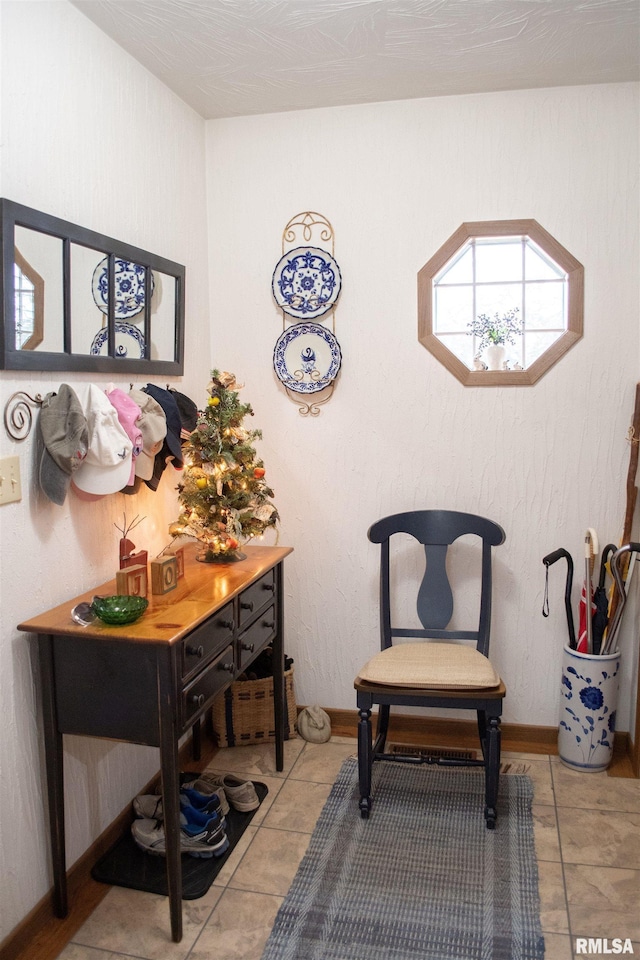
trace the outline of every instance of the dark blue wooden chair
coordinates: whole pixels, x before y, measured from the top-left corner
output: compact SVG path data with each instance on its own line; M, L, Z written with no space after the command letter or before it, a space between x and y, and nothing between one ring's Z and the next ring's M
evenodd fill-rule
M436 762L446 764L483 765L485 770L485 819L487 828L494 828L497 816L497 800L500 766L500 721L506 688L488 658L491 620L492 576L492 548L504 542L505 533L497 523L472 514L439 510L421 510L389 516L375 523L368 532L369 540L381 544L380 595L381 650L361 670L355 681L359 716L358 749L361 817L368 818L372 807L371 778L373 762L379 760L399 760L403 762ZM403 707L412 706L475 710L483 759L454 759L443 756L410 756L385 752L391 705ZM426 569L418 591L417 612L422 629L392 626L390 539L396 534L408 534L424 546ZM457 539L473 534L479 574L479 615L476 629L469 630L449 629L455 600L446 567L448 549ZM374 704L379 705L375 744L372 740L371 713Z

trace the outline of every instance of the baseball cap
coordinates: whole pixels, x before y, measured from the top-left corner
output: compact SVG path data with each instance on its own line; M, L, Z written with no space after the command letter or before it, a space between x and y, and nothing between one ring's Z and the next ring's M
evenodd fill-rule
M152 397L162 408L166 417L167 431L165 443L171 455L175 458L176 466L181 468L183 464L181 444L181 436L182 423L178 406L174 397L170 391L149 383L142 390Z
M67 384L62 384L57 393L48 393L43 400L38 419L43 448L40 460L39 479L41 489L51 501L59 505L64 504L72 475L81 465L87 454L89 439L88 424L77 396L73 389Z
M73 478L74 487L84 493L101 496L117 492L128 484L131 473L133 445L120 423L116 409L103 391L94 384L77 384L76 389L79 400L88 424L89 436L88 452L81 466L75 472Z
M160 452L155 455L152 474L149 479L144 481L147 486L153 491L157 491L159 484L168 462L172 462L172 455L165 441Z
M196 429L198 414L198 410L194 401L184 394L169 387L169 391L173 396L177 404L181 420L181 438L184 440L188 439L190 434Z
M115 388L106 391L106 395L116 410L120 424L132 443L132 458L130 475L126 485L131 485L135 479L135 462L142 449L143 438L137 422L141 414L140 408L131 397L119 388Z
M153 475L155 456L162 448L167 432L167 423L165 414L160 404L144 391L133 388L128 393L140 410L140 415L136 423L142 435L142 449L135 462L135 476L145 480L150 480Z

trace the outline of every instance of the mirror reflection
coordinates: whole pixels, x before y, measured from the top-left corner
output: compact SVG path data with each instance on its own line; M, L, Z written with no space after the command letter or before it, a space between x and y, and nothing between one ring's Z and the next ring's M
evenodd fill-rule
M16 246L15 253L14 278L15 296L15 343L16 349L35 349L43 340L43 321L44 281L20 253Z
M60 352L64 349L63 334L63 247L60 239L20 226L15 227L15 237L15 345L16 349ZM37 333L34 337L24 335L29 323L28 315L33 301L34 323ZM33 284L33 299L29 293L29 284Z
M183 373L184 311L184 267L158 256L12 202L1 199L4 351L3 369L86 370L156 374L179 374Z
M151 345L152 357L165 355L173 349L170 337L171 329L170 319L175 313L176 308L175 295L175 286L172 282L171 277L158 271L155 275L155 285L153 295L152 324L150 341Z

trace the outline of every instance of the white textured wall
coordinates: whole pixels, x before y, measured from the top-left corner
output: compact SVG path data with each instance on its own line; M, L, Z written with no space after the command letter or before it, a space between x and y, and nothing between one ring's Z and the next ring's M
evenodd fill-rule
M562 545L575 556L577 603L585 527L595 526L604 543L621 535L629 449L625 439L631 417L638 371L638 86L609 85L399 102L216 121L207 124L211 291L215 362L239 375L264 434L263 453L282 516L281 541L296 548L287 565L287 649L296 660L298 701L342 708L354 707L353 677L377 645L377 549L365 537L370 523L388 513L426 506L474 511L501 522L507 542L496 551L493 655L509 689L505 719L528 724L556 725L558 718L561 649L566 637L561 563L551 569L551 618L542 619L543 555ZM536 386L523 388L464 388L417 341L416 272L464 220L535 218L585 265L585 337ZM334 396L316 419L301 417L274 377L270 360L283 320L270 295L271 273L281 254L281 231L292 216L307 209L320 212L332 222L344 286L336 311L336 332L343 351L343 367ZM621 706L621 728L628 729L630 676L627 671Z
M0 3L2 50L1 189L4 196L186 264L186 363L182 389L199 399L209 374L210 334L208 312L203 121L66 2L5 2ZM51 882L39 696L34 669L34 638L15 630L17 623L113 576L116 567L119 535L113 524L138 515L146 518L133 534L136 544L156 554L168 541L167 525L176 515L175 494L168 474L155 495L146 489L137 497L112 496L92 505L70 496L62 508L36 496L32 462L33 442L13 443L1 428L0 456L19 454L23 480L23 501L0 507L0 613L2 649L0 660L0 811L0 942L48 890ZM158 768L157 750L72 737L65 739L68 863L72 863L118 814ZM87 379L81 375L0 373L0 405L16 390L44 393L63 382ZM116 384L128 389L128 378ZM113 378L95 377L99 384Z
M280 541L296 547L287 565L287 647L296 658L298 700L351 708L355 669L376 645L376 550L365 540L368 525L386 512L428 505L477 510L502 522L509 538L497 555L493 650L510 687L507 718L527 723L555 724L563 622L561 572L552 581L552 618L542 620L542 554L562 544L579 557L585 525L595 525L603 540L618 538L622 520L628 451L625 440L638 372L638 89L630 84L389 104L214 122L208 124L209 258L205 214L204 123L64 1L1 2L1 195L166 255L187 265L187 341L184 389L199 400L212 364L237 372L265 437L261 447L283 519ZM0 863L0 941L50 888L39 698L33 667L33 640L15 630L15 623L113 575L121 513L146 515L136 542L153 550L164 546L166 525L175 514L173 490L165 478L160 493L56 507L35 497L30 442L17 445L1 434L0 457L19 453L25 493L22 503L0 507L0 615L3 655L0 659ZM462 387L417 343L415 281L418 268L464 219L535 217L586 265L585 339L533 388L476 390ZM270 355L283 324L268 291L284 225L293 213L317 209L332 220L345 284L336 319L345 365L334 397L316 420L301 418L273 377ZM82 853L157 768L155 750L66 737L68 862ZM60 383L44 375L0 373L0 402L19 389L44 392ZM630 680L626 678L622 712L628 714ZM209 326L207 270L213 307Z

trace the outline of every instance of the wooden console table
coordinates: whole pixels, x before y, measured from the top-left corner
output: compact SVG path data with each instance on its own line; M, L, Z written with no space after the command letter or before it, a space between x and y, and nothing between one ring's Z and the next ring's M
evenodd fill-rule
M38 635L54 885L54 910L62 918L68 911L64 821L63 734L86 735L159 747L166 844L166 862L172 938L176 943L182 939L182 881L180 845L178 741L186 731L208 711L214 701L269 643L273 646L276 770L283 770L284 730L284 671L282 566L291 548L245 547L246 560L230 564L206 564L195 561L196 544L185 547L185 572L174 590L162 596L149 595L149 606L143 617L133 624L116 627L96 621L85 628L74 623L70 612L77 603L115 592L115 579L22 624L17 629Z

